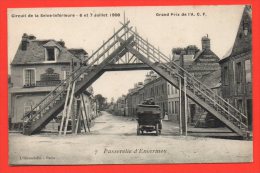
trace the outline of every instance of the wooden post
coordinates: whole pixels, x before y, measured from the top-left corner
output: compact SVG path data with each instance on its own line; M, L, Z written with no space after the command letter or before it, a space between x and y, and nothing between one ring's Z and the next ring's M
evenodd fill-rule
M87 131L86 129L87 127L86 117L85 117L83 112L83 108L81 106L80 113L82 117L83 123L83 127L86 134Z
M81 118L80 113L80 100L78 99L76 99L76 114L75 118L76 116L76 122L75 133L76 135L79 131L80 134L81 128L81 120L80 116Z
M70 99L69 105L67 113L66 121L64 129L64 134L65 136L67 132L67 128L69 119L71 113L72 105L74 98L75 83L74 81L72 88Z
M81 102L82 104L83 112L85 115L84 119L86 120L85 125L86 123L89 133L90 131L90 126L87 113L84 101L83 95L81 95Z
M114 43L113 50L115 51L117 43L115 45ZM116 40L116 36L113 37L113 42L117 41ZM113 33L115 36L115 28L113 28Z
M184 71L182 70L180 70L180 75L183 77L180 77L180 106L181 104L180 109L180 115L181 119L180 119L182 131L182 134L186 136L187 134L187 127L186 120L187 116L186 112L187 114L186 108L187 110L186 100L185 102L186 98L185 87L184 76L185 78L184 73ZM184 68L184 61L183 57L184 53L183 51L180 56L180 67Z
M182 96L181 92L182 94L181 89L182 87L181 82L181 78L180 76L178 82L179 80L179 113L178 111L179 115L179 132L181 136L183 134L182 127L182 118L181 114L182 106L181 101L182 103Z
M184 113L185 117L185 127L184 131L185 130L184 134L185 134L186 137L187 135L187 130L188 116L188 109L187 105L188 105L187 99L186 88L187 90L186 85L187 87L186 80L187 82L185 75L184 77L184 86L183 84L184 90L184 102L185 106L184 104L185 109Z
M72 133L76 132L75 131L76 126L76 122L75 107L74 91L73 89L73 94L71 98L74 98L72 99L71 112L71 117L72 129ZM74 69L74 62L72 58L72 67L71 68L73 73ZM73 74L72 78L73 76L73 80L74 80L74 76L75 77ZM74 81L74 84L75 86L76 81Z
M62 118L59 131L59 135L61 135L63 130L64 121L67 116L67 106L68 102L71 89L71 84L70 82L67 90L67 93L66 97L63 111Z

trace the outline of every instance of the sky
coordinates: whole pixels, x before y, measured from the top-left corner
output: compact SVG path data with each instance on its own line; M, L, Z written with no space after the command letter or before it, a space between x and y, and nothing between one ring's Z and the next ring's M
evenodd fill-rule
M47 8L17 9L8 9L8 63L10 64L15 54L22 37L23 33L36 35L37 39L52 39L65 41L65 46L69 48L83 48L90 54L94 51L107 39L113 34L114 29L120 28L121 23L124 19L124 14L130 21L130 26L136 27L138 33L156 47L158 47L165 55L169 56L173 47L185 47L189 45L195 45L201 49L201 38L207 34L211 40L211 48L221 59L233 45L244 6L238 5L232 5L228 6L185 6L151 7L91 7L71 8ZM106 97L110 101L112 97L116 99L123 94L127 94L129 88L133 88L134 84L144 80L147 71L128 71L126 72L107 72L103 75L93 84L94 94L101 94ZM75 17L46 17L53 14L71 15ZM193 12L194 16L189 15Z

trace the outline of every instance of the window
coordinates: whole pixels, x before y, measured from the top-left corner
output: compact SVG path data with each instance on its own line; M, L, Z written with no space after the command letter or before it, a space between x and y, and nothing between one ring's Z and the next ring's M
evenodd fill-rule
M34 101L30 100L29 100L25 102L24 105L24 114L26 114L26 113L31 111L34 105Z
M237 62L239 63L236 63L236 73L235 71L236 77L236 81L238 84L241 83L242 79L242 67L241 62Z
M249 31L249 25L247 20L244 20L243 23L243 27L244 35L247 36Z
M172 112L173 114L177 112L175 110L176 108L174 106L174 101L171 102L172 106Z
M70 71L63 71L64 75L64 80L68 78L70 74Z
M54 48L49 48L45 49L47 50L47 61L55 61L55 55Z
M36 82L35 77L36 77L35 73L35 69L25 69L24 72L24 86L26 87L35 86Z
M45 50L45 58L46 56L45 60L48 61L54 61L55 62L57 57L59 53L59 50L57 48L53 47L47 47Z
M246 60L245 63L245 67L246 79L246 83L251 83L252 82L251 69L251 61L250 60Z
M169 115L172 111L171 108L171 105L169 101L168 104L168 113Z
M178 114L179 112L179 101L175 101L175 113Z
M243 109L243 107L242 100L240 99L238 99L237 102L237 108L241 113Z
M240 40L242 37L242 33L240 33L239 36Z
M162 91L161 89L162 92L160 93L164 94L164 85L162 83L161 87Z
M151 96L154 97L154 88L151 88Z
M223 69L223 83L224 85L228 85L228 68L226 65Z

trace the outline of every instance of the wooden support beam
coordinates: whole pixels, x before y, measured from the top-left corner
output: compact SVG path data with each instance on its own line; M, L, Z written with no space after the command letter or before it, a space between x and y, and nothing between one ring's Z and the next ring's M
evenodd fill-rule
M79 132L80 134L81 127L80 108L81 105L80 104L81 101L78 99L76 99L76 117L75 115L76 119L76 123L75 132L73 133L77 134Z
M89 133L90 131L90 125L88 119L88 117L86 109L83 95L81 93L81 99L82 99L81 103L82 103L83 112L85 115L86 123Z
M64 121L67 116L67 107L69 99L69 97L71 89L71 84L70 82L67 90L67 92L65 102L63 112L62 114L62 118L59 131L59 135L61 135L63 130Z
M67 113L65 126L64 129L64 135L66 135L67 131L68 123L71 111L72 105L74 98L75 84L77 82L74 82L72 88L70 99L69 105Z
M188 124L187 126L188 120L188 107L187 96L186 92L187 94L187 90L186 85L187 87L186 81L186 77L184 77L184 86L183 84L184 90L184 109L185 123L184 121L185 125L185 133L184 131L185 136L187 136L187 132Z
M84 115L82 107L81 106L80 112L82 117L83 122L83 126L85 133L88 131L86 130L87 128L87 124L86 117Z
M182 135L183 134L182 123L182 115L181 114L182 106L181 102L182 104L182 93L180 89L182 88L181 80L180 76L178 81L179 83L179 113L178 111L179 117L179 134Z
M181 85L180 90L180 94L181 98L180 103L181 107L180 108L180 113L181 121L180 119L181 125L180 129L181 127L182 129L182 134L186 136L187 134L187 123L186 125L187 117L187 113L186 108L187 110L186 99L187 99L186 94L185 84L184 79L184 71L182 70L180 70L180 75L183 76L183 77L180 77L180 81ZM180 66L183 67L184 67L184 63L183 54L181 54L180 57Z
M71 109L71 119L72 129L72 133L75 133L76 127L76 119L75 104L75 97L74 97L72 102Z

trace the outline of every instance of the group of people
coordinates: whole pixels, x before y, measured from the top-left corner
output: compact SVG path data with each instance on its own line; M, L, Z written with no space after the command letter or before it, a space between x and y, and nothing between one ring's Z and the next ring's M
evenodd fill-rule
M155 105L155 103L153 99L146 99L148 100L144 100L142 104L149 105Z

